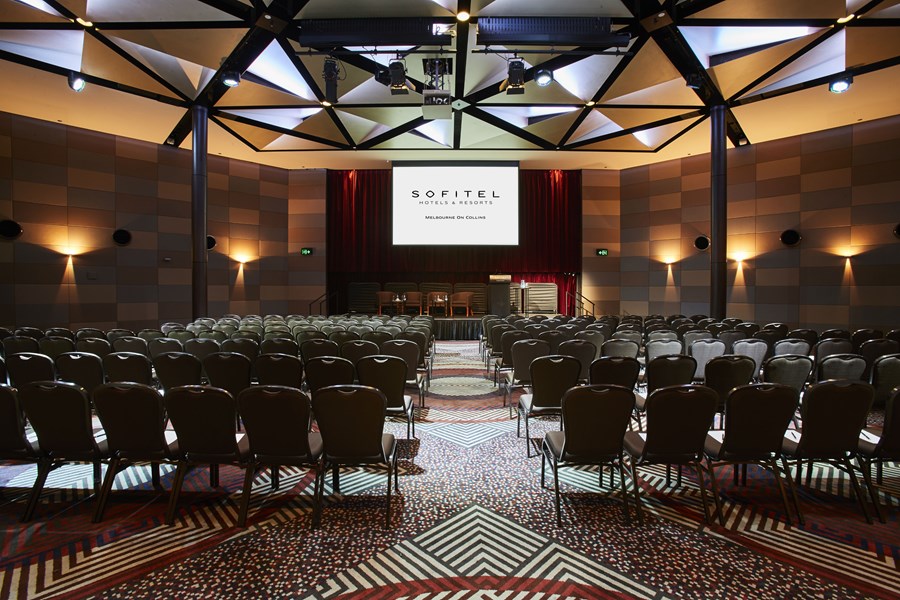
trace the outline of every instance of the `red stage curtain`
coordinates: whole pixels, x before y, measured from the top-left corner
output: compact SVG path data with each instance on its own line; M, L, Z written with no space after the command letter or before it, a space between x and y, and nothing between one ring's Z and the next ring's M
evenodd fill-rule
M575 274L581 271L581 232L582 228L581 171L525 170L520 172L519 246L454 246L434 247L392 246L391 207L391 170L351 170L327 172L327 285L329 295L335 294L339 301L330 307L331 312L343 312L346 308L346 289L349 282L381 282L397 281L458 283L465 282L487 282L490 273L512 273L514 281L553 282L559 287L559 310L571 314L574 309L574 300L566 295L575 292Z

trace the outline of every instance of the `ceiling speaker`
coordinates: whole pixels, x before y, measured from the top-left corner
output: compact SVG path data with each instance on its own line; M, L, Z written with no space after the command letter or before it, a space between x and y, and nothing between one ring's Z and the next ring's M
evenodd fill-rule
M900 238L900 224L898 224L893 230L893 232L894 236Z
M704 251L708 249L710 245L710 237L703 235L697 237L694 241L694 247L699 250Z
M784 245L789 246L793 246L797 244L801 241L802 237L798 231L791 229L789 229L782 232L780 236L780 240Z
M116 229L112 235L113 242L120 246L127 246L132 240L132 236L131 232L125 229Z
M211 235L207 235L206 240L206 246L207 250L211 250L216 246L217 242L216 238L215 237Z
M22 228L20 224L13 220L5 219L0 222L0 237L11 240L18 238L22 232Z

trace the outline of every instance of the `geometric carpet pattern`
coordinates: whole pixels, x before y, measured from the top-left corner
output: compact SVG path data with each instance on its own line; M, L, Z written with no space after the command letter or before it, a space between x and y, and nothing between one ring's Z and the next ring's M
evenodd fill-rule
M730 469L716 470L726 525L705 523L697 481L686 473L681 485L668 484L664 466L640 471L645 521L625 523L618 482L590 467L560 470L563 527L556 527L552 488L540 486L540 458L526 458L526 440L517 436L501 393L487 380L476 344L444 343L439 346L426 408L417 412L417 439L406 440L404 424L390 421L385 428L398 436L399 488L392 497L391 527L384 527L385 473L377 467L341 471L341 494L334 494L327 477L321 527L311 530L312 474L304 469L282 468L279 488L272 491L268 471L259 471L253 483L247 528L235 528L242 471L222 466L219 488L210 488L207 470L195 469L187 477L174 526L162 524L174 472L163 466L161 490L152 487L147 466L120 473L102 524L90 523L94 500L89 467L70 465L53 471L31 524L18 523L34 474L33 467L10 465L0 467L0 598L408 598L413 599L514 598L900 598L900 468L887 464L879 493L889 522L866 525L842 473L817 465L809 484L798 489L806 525L788 524L770 473L750 468L746 487L733 485ZM537 420L532 427L533 443L559 422ZM470 394L457 394L465 381L441 387L441 378L469 378Z

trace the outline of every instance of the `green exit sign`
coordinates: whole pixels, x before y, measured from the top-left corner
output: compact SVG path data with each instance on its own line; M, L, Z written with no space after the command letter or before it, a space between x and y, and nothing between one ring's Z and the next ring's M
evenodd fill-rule
M310 247L302 247L300 251L300 255L303 256L310 256L314 254L314 249Z
M605 257L609 255L609 250L605 248L600 248L596 249L596 256L600 256Z

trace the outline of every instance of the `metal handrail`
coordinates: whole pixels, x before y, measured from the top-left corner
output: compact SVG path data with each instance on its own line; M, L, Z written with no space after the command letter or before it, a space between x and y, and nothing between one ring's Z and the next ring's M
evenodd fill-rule
M312 314L313 305L318 301L318 306L319 314L327 314L327 310L325 313L322 313L322 309L324 304L334 297L338 295L337 291L330 293L325 292L318 297L311 301L308 306L308 314Z
M590 312L591 316L595 316L595 303L579 292L572 292L566 291L566 306L567 308L570 296L575 299L575 304L576 314L580 310L582 315L586 314L585 307L585 303L590 304Z

